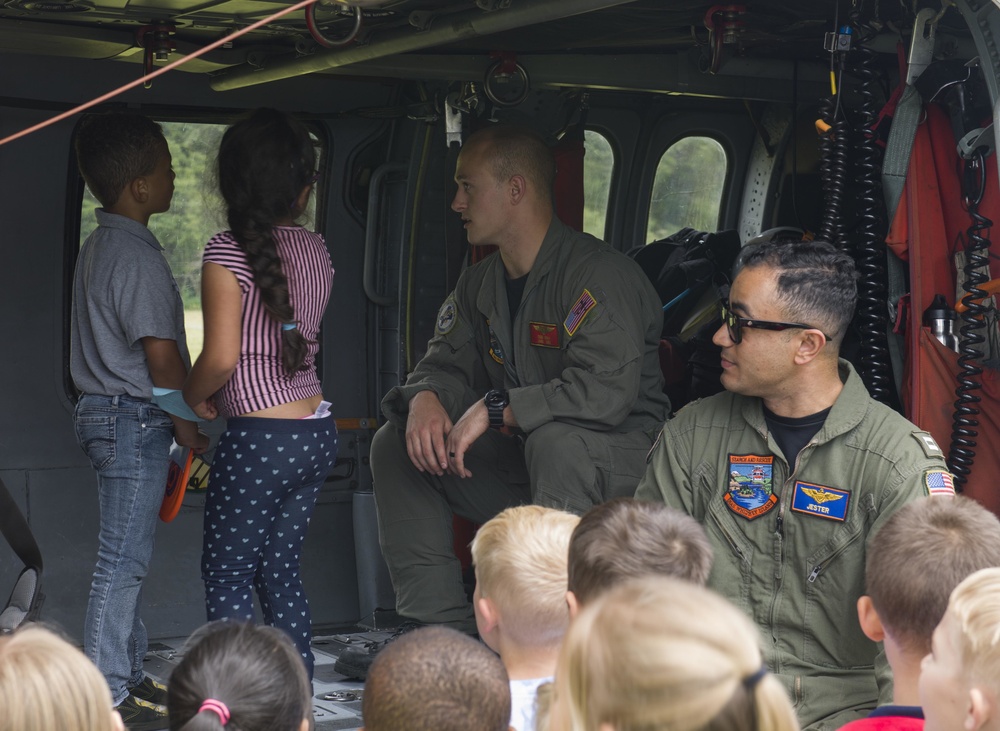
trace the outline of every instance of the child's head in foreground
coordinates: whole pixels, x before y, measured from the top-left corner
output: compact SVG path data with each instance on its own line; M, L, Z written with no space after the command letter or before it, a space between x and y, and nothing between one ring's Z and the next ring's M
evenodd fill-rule
M503 664L495 654L480 642L455 630L440 625L412 630L394 640L378 653L368 673L362 703L364 731L508 731L511 709L509 679Z
M308 731L312 726L312 690L302 658L287 635L273 627L219 620L204 626L191 637L183 659L173 670L168 686L168 708L171 731L198 731L228 727L248 731Z
M570 619L565 598L567 582L567 554L571 535L580 520L578 516L558 510L532 505L507 508L482 526L472 542L471 551L477 579L474 600L477 622L481 637L492 648L499 651L497 630L509 641L523 647L548 647L559 644Z
M928 497L907 504L894 513L872 539L866 562L866 594L858 600L859 617L863 629L873 640L886 642L890 662L900 656L911 658L914 665L930 651L932 633L944 614L952 591L962 580L979 569L1000 565L1000 520L974 500L962 497L948 498Z
M549 716L549 731L797 731L798 725L793 708L781 684L764 667L758 641L758 630L746 616L716 593L687 581L658 577L647 577L616 586L585 607L570 626L560 655Z
M711 546L702 527L691 516L660 503L640 501L630 498L616 498L593 508L582 517L571 538L568 561L568 600L574 613L609 589L630 579L651 575L673 577L704 585L708 578L713 559Z
M972 731L1000 729L1000 568L981 569L967 577L954 589L943 618L934 631L931 651L922 662L919 689L927 731Z
M106 681L96 667L81 651L54 632L40 625L27 624L11 634L0 636L0 731L123 731L122 719L112 705L112 697Z

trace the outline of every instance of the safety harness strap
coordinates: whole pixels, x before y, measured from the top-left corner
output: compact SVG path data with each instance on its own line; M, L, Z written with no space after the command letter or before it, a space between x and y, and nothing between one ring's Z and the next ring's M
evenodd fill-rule
M923 106L921 97L914 86L906 85L895 109L883 159L882 182L888 221L892 222L904 190L916 131ZM902 400L902 388L904 381L904 344L902 336L892 331L892 323L897 312L896 303L907 293L906 266L893 251L887 248L886 264L887 272L887 302L890 309L890 330L887 341L894 381L897 388L897 394Z
M892 221L904 188L914 139L922 108L922 99L914 86L907 85L896 107L887 141L883 160L882 183L886 206L888 221Z
M16 554L26 566L41 572L43 565L41 553L29 526L1 478L0 481L0 531Z

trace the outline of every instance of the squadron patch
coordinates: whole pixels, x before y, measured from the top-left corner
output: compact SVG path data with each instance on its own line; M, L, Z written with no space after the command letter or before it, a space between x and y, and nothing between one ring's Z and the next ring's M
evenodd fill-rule
M564 328L569 336L573 336L587 315L597 304L596 300L586 288L571 308L569 313L564 322Z
M791 506L794 511L840 522L845 521L850 500L850 491L803 482L796 482Z
M924 475L924 481L929 496L936 497L942 496L947 497L955 497L955 491L953 477L949 472L942 470L927 470Z
M492 359L499 364L504 364L504 355L498 339L492 329L493 328L489 328L489 336L490 343L489 354ZM489 322L487 319L487 326L489 327Z
M435 332L439 335L446 335L452 330L457 320L457 311L453 295L451 295L445 301L440 308L435 326Z
M556 324L552 324L536 322L529 322L530 334L530 345L551 348L559 348L559 333Z
M772 481L774 455L737 455L729 454L729 474L728 487L723 499L726 505L730 510L747 519L752 520L768 513L778 503L778 498L773 493Z

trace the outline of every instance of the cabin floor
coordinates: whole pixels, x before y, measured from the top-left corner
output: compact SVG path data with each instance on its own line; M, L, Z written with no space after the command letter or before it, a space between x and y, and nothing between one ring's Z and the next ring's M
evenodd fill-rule
M334 671L334 665L340 652L348 646L360 646L369 641L379 641L388 638L399 621L394 612L388 612L376 625L387 628L379 631L354 626L343 631L318 629L314 634L312 645L315 658L315 668L313 684L313 711L316 731L355 730L363 726L361 709L364 683L358 679L348 678ZM180 637L149 642L148 652L144 661L144 668L147 673L166 684L174 667L181 661L188 638Z

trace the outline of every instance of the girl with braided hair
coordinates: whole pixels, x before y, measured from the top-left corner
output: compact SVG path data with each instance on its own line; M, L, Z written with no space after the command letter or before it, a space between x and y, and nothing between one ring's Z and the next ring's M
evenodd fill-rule
M229 421L216 449L206 502L202 567L208 619L254 620L253 593L257 594L265 623L283 629L293 638L312 678L310 614L300 575L301 549L318 493L337 456L337 431L324 400L315 362L320 324L330 296L333 271L323 237L295 224L304 212L316 178L314 145L306 128L290 116L272 109L258 109L229 128L222 138L217 161L218 182L230 227L209 240L203 258L202 287L205 345L185 384L184 398L202 418L224 417Z

